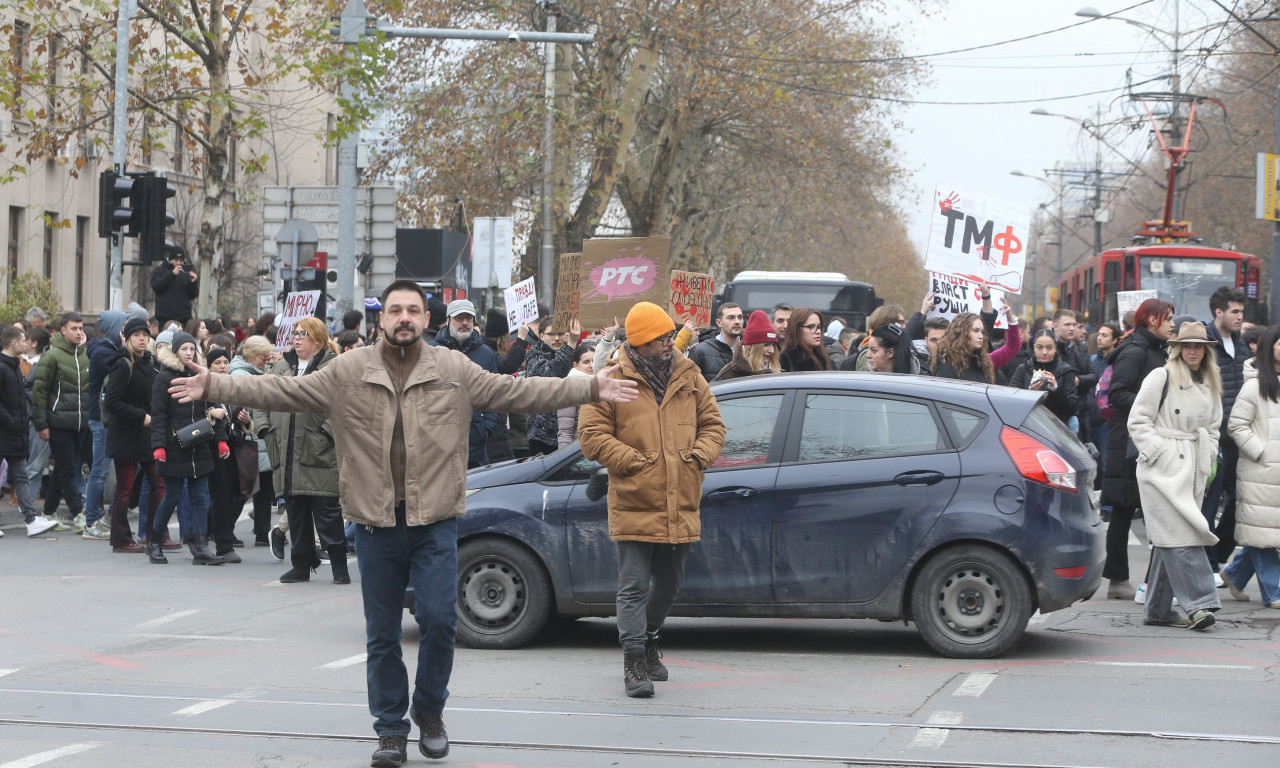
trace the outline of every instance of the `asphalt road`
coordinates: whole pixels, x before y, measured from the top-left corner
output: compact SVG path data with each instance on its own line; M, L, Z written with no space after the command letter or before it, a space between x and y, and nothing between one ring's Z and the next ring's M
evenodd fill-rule
M1280 610L1263 609L1253 585L1249 604L1225 599L1218 625L1204 633L1142 625L1139 605L1100 599L1032 620L1026 639L1003 660L958 662L933 655L910 626L869 621L672 620L666 633L666 659L672 675L652 700L629 700L622 693L621 662L613 621L586 620L560 625L533 646L513 651L458 650L446 719L454 750L441 764L501 767L929 765L1122 766L1126 768L1208 765L1273 768L1280 760L1277 728ZM194 568L185 553L171 553L169 566L150 566L141 555L112 555L107 544L65 534L26 539L16 510L0 505L0 693L0 768L80 766L364 766L375 745L365 699L364 638L359 585L333 586L324 566L311 583L282 586L276 579L287 569L263 548L242 549L244 564ZM1144 571L1147 551L1135 537L1131 553L1135 573ZM416 627L406 614L405 649L416 660ZM410 764L430 763L410 745ZM239 536L252 540L246 519Z

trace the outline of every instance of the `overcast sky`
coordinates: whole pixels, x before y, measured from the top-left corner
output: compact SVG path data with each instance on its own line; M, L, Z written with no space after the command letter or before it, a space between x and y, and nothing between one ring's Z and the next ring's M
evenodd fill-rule
M1029 211L1053 195L1046 184L1009 175L1012 169L1039 176L1056 164L1091 168L1096 145L1077 123L1060 117L1031 115L1033 107L1090 121L1100 107L1103 125L1123 115L1144 115L1142 107L1124 96L1127 69L1135 82L1161 78L1140 87L1145 90L1168 90L1172 36L1158 37L1143 28L1105 18L1021 42L950 55L929 57L932 81L909 97L920 102L1022 102L990 105L911 105L900 113L907 130L897 134L901 156L914 184L901 201L909 223L911 240L923 258L934 186L941 181L1025 204ZM895 11L895 19L908 26L909 54L926 55L1034 35L1085 21L1074 13L1087 5L1103 13L1120 15L1172 33L1176 14L1182 50L1222 43L1230 33L1220 23L1227 16L1209 0L949 0L928 18ZM1217 59L1200 60L1186 55L1180 65L1184 92L1211 75ZM1151 134L1146 130L1131 132L1119 129L1109 136L1136 159ZM1103 167L1120 167L1125 161L1104 148Z

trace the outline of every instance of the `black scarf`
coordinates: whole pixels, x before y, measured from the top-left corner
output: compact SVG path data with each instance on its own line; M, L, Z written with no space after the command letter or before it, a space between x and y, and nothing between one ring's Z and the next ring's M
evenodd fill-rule
M662 402L667 387L673 370L674 354L663 363L654 363L644 358L634 349L630 343L625 343L624 348L637 370L651 388L658 403Z

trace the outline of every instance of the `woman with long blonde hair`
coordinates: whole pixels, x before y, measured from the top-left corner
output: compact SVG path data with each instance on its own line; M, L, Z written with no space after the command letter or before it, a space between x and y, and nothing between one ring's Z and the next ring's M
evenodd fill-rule
M1203 322L1184 322L1175 337L1169 339L1167 364L1152 371L1142 382L1127 420L1132 453L1136 453L1136 476L1147 534L1152 550L1144 612L1144 623L1202 630L1215 623L1214 614L1221 606L1215 590L1213 571L1203 548L1218 542L1201 510L1206 484L1217 458L1219 432L1223 414L1221 380L1208 334ZM1171 611L1174 597L1188 616L1178 616Z
M731 360L718 373L714 380L720 381L747 376L781 372L779 345L779 337L767 314L760 310L755 310L751 315L738 342L735 346Z

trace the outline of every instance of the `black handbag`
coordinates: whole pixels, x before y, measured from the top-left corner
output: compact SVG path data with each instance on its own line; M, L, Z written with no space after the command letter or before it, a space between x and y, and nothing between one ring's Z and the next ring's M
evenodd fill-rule
M206 418L174 431L175 438L181 447L188 450L211 440L215 437L214 427L210 419Z

